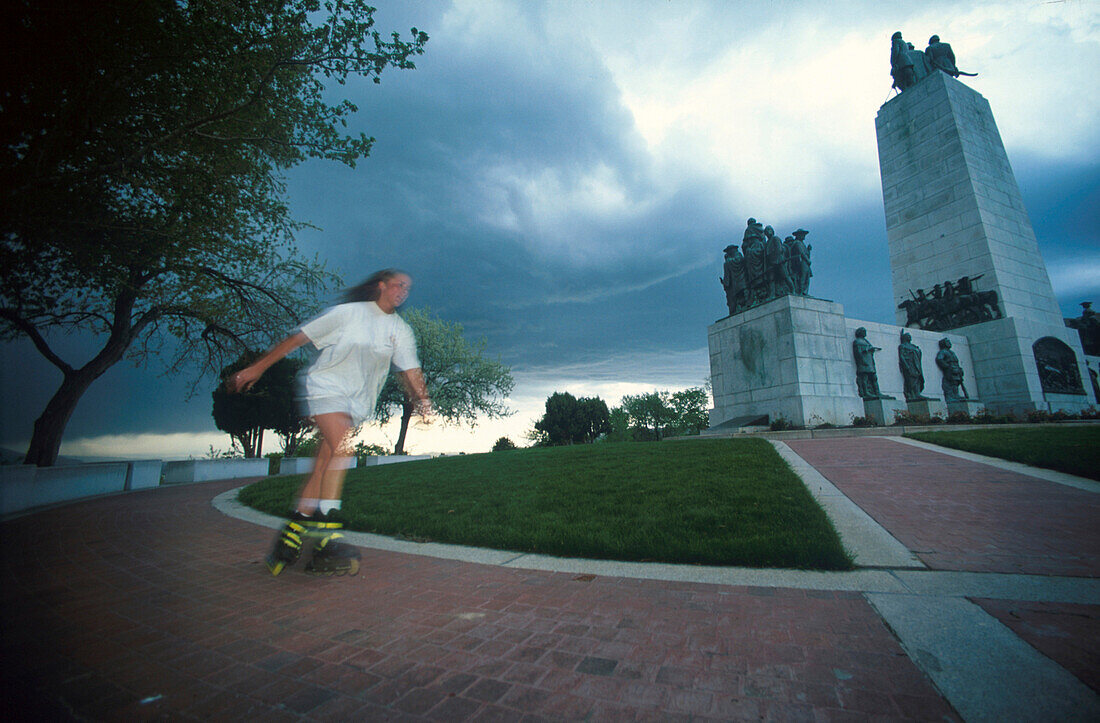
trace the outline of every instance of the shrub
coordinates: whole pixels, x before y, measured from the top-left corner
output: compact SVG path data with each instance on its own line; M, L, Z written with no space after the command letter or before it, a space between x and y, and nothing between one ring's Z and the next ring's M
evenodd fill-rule
M507 437L500 437L494 444L492 448L493 452L509 450L512 450L517 448L515 444Z
M918 425L925 425L929 423L931 418L927 415L912 413L907 410L896 410L895 415L894 426Z
M1090 406L1080 412L1080 418L1084 420L1089 420L1100 419L1100 410L1093 406Z
M957 411L949 414L946 420L946 423L951 424L969 424L973 421L968 413L961 411Z
M794 425L788 420L782 417L778 417L777 419L771 421L769 427L771 431L784 431L794 429Z
M852 427L872 427L877 426L876 420L871 416L853 416L852 421Z
M1035 410L1031 410L1026 413L1026 420L1031 423L1044 423L1050 421L1051 417L1050 413L1046 410L1042 409L1037 409Z

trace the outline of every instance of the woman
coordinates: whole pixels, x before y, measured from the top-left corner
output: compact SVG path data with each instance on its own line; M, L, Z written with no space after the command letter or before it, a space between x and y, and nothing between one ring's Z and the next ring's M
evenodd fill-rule
M271 365L308 342L317 347L321 353L301 378L301 397L321 436L313 471L301 489L295 510L279 535L266 563L274 576L296 561L300 554L304 536L311 532L320 537L306 571L332 574L355 574L358 570L358 550L336 542L341 524L332 519L333 510L339 510L345 470L334 462L341 454L351 429L374 415L375 405L391 366L398 374L422 419L427 419L432 409L422 376L411 329L395 311L407 298L412 284L409 275L392 268L375 273L345 294L344 301L306 324L230 379L232 391L247 391Z

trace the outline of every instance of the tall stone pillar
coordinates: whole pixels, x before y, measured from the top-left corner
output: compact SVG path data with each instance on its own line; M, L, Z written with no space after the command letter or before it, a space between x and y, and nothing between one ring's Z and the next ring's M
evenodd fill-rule
M975 291L997 293L997 319L952 329L969 337L980 399L993 409L1018 412L1033 409L1078 409L1094 402L1079 338L1064 323L1027 213L988 102L977 92L938 70L881 106L876 125L895 305L914 298L914 294L970 276ZM1075 357L1059 375L1049 371L1049 348L1067 346ZM906 311L896 308L897 324L907 324ZM1071 378L1066 384L1052 384L1054 378ZM1072 367L1083 384L1074 386Z

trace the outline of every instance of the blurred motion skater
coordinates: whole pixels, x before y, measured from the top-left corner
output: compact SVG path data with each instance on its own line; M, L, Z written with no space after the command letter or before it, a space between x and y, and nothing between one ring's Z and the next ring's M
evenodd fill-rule
M367 280L346 292L342 302L304 325L229 380L231 392L247 391L272 364L309 342L321 352L316 360L300 377L300 396L305 414L313 419L321 435L313 470L299 493L296 508L280 532L266 563L274 576L298 559L305 541L313 536L317 540L306 572L341 575L358 573L359 552L353 547L339 542L341 523L335 519L340 508L345 469L334 461L347 454L345 448L350 430L374 415L376 402L391 367L398 374L421 419L427 422L432 408L420 368L412 329L395 311L407 298L411 287L410 276L393 268L373 273Z

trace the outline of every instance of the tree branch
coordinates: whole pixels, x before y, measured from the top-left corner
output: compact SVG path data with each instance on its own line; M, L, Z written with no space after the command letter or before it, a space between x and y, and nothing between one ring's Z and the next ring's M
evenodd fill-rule
M25 319L14 310L6 308L0 308L0 317L6 320L22 332L27 335L40 353L52 364L68 377L75 369L65 362L49 347L48 343L35 326Z

